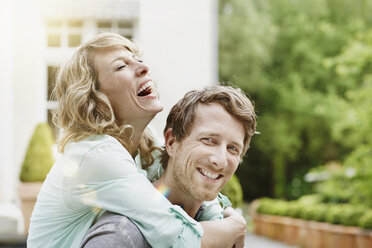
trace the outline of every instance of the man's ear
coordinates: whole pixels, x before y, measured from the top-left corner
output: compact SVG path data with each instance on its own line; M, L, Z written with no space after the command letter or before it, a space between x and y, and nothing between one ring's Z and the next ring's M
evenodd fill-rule
M172 129L172 128L167 129L167 130L164 135L165 137L165 148L169 156L171 157L174 151L175 145L177 143L176 138L173 134Z

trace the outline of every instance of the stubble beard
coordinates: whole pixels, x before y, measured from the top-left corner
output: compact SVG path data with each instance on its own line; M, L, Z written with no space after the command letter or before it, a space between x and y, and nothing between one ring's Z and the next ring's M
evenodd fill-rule
M193 174L191 175L184 171L182 167L187 165L178 165L174 171L173 169L173 174L174 184L180 192L184 193L188 198L193 199L199 201L209 201L214 200L217 196L218 192L214 190L209 190L203 186L194 179L195 175Z

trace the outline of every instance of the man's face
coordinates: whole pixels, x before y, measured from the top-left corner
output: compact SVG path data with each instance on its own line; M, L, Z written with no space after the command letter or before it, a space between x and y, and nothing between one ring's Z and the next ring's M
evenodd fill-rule
M199 201L212 200L216 197L218 193L231 177L236 170L240 161L240 157L243 147L244 136L245 134L243 124L232 116L219 104L214 103L209 104L198 104L196 109L194 121L189 135L178 142L173 135L166 137L166 145L167 151L170 157L167 169L174 186L189 199L194 199Z

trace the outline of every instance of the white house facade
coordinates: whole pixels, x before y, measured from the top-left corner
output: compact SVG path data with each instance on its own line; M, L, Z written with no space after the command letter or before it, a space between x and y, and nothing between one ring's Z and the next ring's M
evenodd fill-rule
M160 134L164 126L166 116L173 104L189 90L201 88L206 85L217 82L217 0L68 0L0 0L0 101L1 105L0 112L1 119L0 124L0 238L15 231L11 223L16 223L17 232L22 234L19 200L17 195L18 175L30 139L36 125L41 122L48 122L52 125L50 112L56 105L50 97L56 71L81 43L101 32L115 32L137 41L144 50L143 60L149 65L153 80L157 82L161 100L166 109L155 118L153 124ZM59 130L54 129L56 137Z

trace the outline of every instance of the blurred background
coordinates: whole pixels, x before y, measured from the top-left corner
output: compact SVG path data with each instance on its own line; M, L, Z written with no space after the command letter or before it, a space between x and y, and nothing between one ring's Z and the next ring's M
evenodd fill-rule
M0 236L23 231L23 221L17 189L20 183L19 176L33 132L38 123L49 123L55 140L60 132L52 123L50 112L56 105L50 97L56 71L80 44L100 32L115 32L138 42L144 51L144 60L149 66L153 78L158 84L161 100L166 108L152 123L161 134L169 108L190 89L199 88L219 81L240 86L255 103L258 117L257 129L261 134L255 136L244 160L238 169L233 183L240 181L241 187L231 186L232 198L237 194L236 206L245 206L254 199L264 197L293 200L309 194L320 194L325 202L362 204L372 207L372 131L372 14L372 0L193 0L183 1L161 0L1 0L0 5L0 40L1 112L0 133Z

